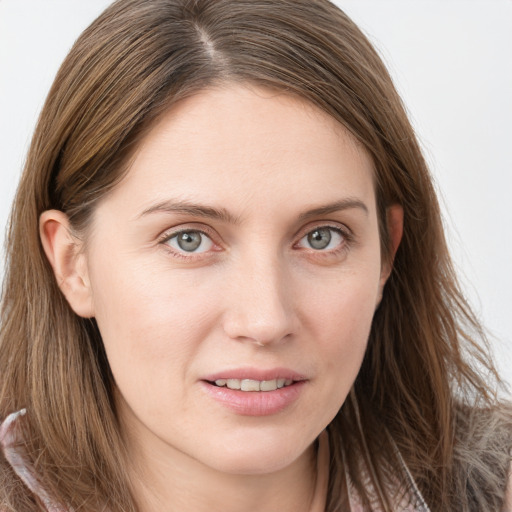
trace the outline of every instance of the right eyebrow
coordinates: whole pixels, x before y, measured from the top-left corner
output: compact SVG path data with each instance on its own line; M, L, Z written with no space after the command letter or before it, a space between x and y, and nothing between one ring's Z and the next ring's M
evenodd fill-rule
M234 224L238 224L240 220L224 208L220 208L179 200L169 199L155 204L145 209L137 218L140 218L155 213L175 213L189 215L204 218L220 220L227 223Z

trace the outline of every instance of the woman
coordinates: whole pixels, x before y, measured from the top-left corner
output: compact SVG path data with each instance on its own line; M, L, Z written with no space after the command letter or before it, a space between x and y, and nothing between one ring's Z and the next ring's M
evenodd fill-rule
M325 1L248 1L122 0L113 4L80 37L60 70L40 118L13 209L2 307L1 370L2 507L6 510L476 510L508 510L505 496L512 441L512 416L509 405L499 403L488 377L496 375L480 328L459 291L449 259L431 179L402 106L384 66L364 36L342 12Z

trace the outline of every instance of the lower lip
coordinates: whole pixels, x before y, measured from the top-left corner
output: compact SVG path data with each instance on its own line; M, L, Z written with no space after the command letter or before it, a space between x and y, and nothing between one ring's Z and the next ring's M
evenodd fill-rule
M272 391L248 392L237 390L233 390L226 387L218 387L203 380L203 388L212 398L236 413L241 415L252 416L265 416L275 414L281 412L291 405L298 399L306 381L301 381L295 382L291 385Z

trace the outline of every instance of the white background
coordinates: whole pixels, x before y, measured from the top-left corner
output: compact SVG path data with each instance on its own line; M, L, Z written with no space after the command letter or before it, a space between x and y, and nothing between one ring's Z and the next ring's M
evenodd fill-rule
M512 0L337 0L338 4L360 25L383 56L405 101L440 190L450 245L468 297L492 335L498 364L505 379L512 383L512 34ZM36 119L57 69L79 33L109 4L109 0L0 0L0 223L2 240L10 206Z

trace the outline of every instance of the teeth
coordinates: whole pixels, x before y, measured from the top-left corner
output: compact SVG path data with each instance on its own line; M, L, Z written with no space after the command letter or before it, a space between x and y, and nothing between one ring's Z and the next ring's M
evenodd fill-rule
M219 387L226 387L230 389L252 392L259 391L273 391L293 384L293 379L286 379L280 378L267 381L259 381L251 379L219 379L215 381L215 385Z
M263 391L272 391L277 389L277 381L275 378L274 380L266 381L261 381L260 386L260 390Z
M240 390L241 388L241 381L238 379L227 379L227 383L226 384L228 388L235 390Z
M239 388L243 391L260 391L260 382L255 380L247 379L245 379L241 381L241 388Z

